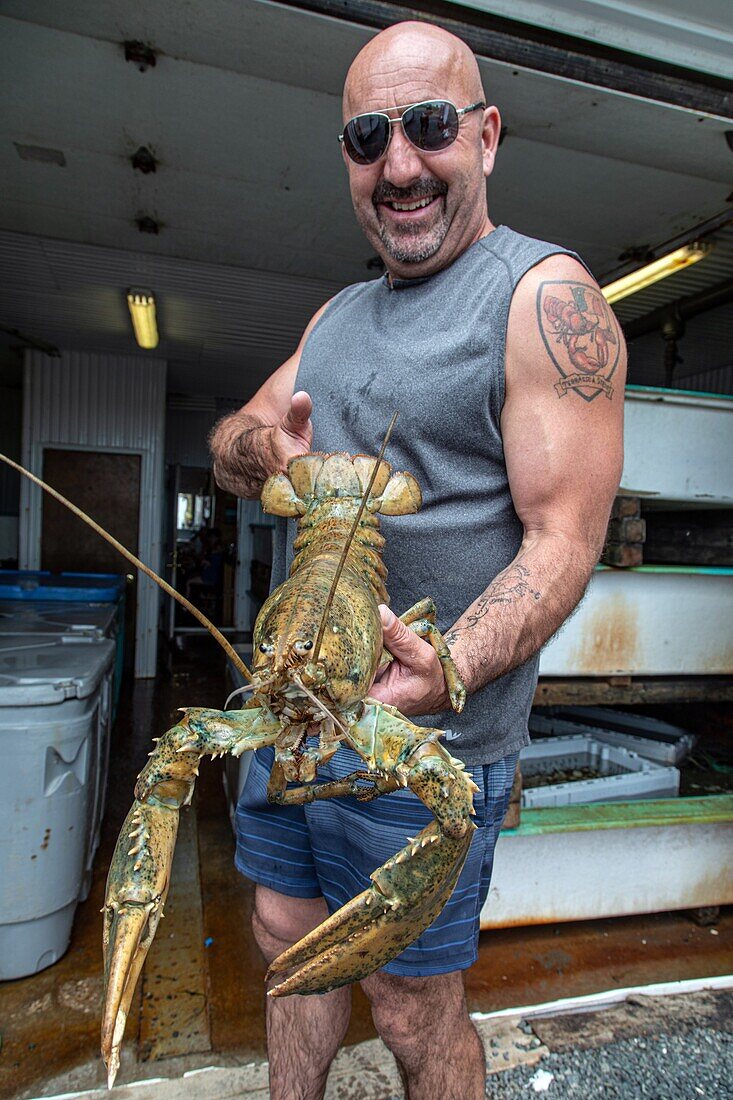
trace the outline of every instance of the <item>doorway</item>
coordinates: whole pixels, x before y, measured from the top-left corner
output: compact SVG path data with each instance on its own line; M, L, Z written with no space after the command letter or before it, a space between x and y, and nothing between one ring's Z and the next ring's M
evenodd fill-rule
M237 535L237 502L234 496L216 488L211 468L175 465L172 470L169 512L170 583L221 629L232 632L235 627L235 578ZM168 611L168 638L204 630L183 607L171 598Z
M85 512L133 553L138 554L140 495L141 456L137 454L45 448L43 454L43 478ZM137 585L135 572L128 574L129 567L119 553L65 507L47 494L42 495L41 569L55 572L128 573L125 607L125 670L130 673L134 666L134 650Z

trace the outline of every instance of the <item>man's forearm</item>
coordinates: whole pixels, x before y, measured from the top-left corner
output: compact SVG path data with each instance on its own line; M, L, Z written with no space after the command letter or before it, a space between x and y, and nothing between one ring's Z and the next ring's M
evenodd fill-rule
M273 427L251 414L236 412L225 417L216 424L208 441L214 460L214 474L218 485L244 498L253 499L258 497L265 481L281 468L272 444Z
M525 541L513 562L499 574L480 597L464 612L445 636L469 692L474 691L521 664L539 650L573 610L583 595L598 555L587 544L557 533L539 535Z

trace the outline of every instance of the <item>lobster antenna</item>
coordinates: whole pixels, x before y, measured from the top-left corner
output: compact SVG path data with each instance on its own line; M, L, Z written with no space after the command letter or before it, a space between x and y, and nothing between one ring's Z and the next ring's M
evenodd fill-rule
M59 492L22 466L0 452L0 459L46 491L75 514L111 545L124 557L138 569L160 586L166 593L177 601L203 625L222 647L235 666L248 680L252 681L252 675L234 648L218 628L196 607L117 540L82 510L72 503Z
M334 598L337 586L343 570L349 550L351 546L378 472L379 468L398 416L398 412L395 412L386 431L381 447L352 525L346 540L332 583L326 602L319 631L315 641L313 654L311 658L312 662L316 662L327 623L327 616Z

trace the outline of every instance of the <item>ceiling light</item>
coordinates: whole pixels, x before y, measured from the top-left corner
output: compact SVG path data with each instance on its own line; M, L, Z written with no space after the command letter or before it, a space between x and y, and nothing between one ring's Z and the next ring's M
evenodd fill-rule
M604 296L609 303L613 303L639 291L664 278L704 258L710 250L711 246L708 242L696 242L679 248L608 284L601 288Z
M142 349L151 349L157 347L159 340L156 318L156 309L154 296L151 291L131 288L127 295L127 301L131 317L136 341Z

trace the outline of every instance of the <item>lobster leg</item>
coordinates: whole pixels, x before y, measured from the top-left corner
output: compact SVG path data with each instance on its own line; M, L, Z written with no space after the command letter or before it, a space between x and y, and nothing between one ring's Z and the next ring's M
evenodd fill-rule
M459 676L450 651L442 635L435 624L437 610L433 597L425 597L416 603L398 618L420 637L425 639L434 649L441 663L451 705L454 711L459 713L463 710L466 700L466 690ZM380 667L393 658L387 650L383 650Z
M472 822L474 782L464 773L463 766L435 742L439 733L415 726L393 709L368 701L362 716L350 732L358 749L375 768L378 743L388 755L390 743L403 746L392 760L392 774L401 786L409 786L433 812L437 818L371 876L371 885L296 944L274 959L267 976L293 972L267 993L272 996L325 992L364 977L393 959L433 922L452 893L468 852L475 827Z
M105 998L102 1028L102 1052L108 1073L108 1087L112 1088L120 1063L120 1048L134 990L159 922L167 894L180 808L190 802L202 755L244 752L274 743L281 721L267 709L255 707L239 711L222 712L197 708L186 711L182 720L159 739L135 787L135 800L119 836L108 875L104 913Z
M361 801L370 801L379 796L399 789L400 785L399 781L392 777L388 777L378 772L357 770L338 780L304 785L287 790L287 781L281 767L276 762L273 766L268 784L268 801L280 805L300 805L327 798L354 796ZM371 787L364 787L363 782L371 782Z
M450 651L442 635L434 624L427 619L423 618L410 623L410 628L420 637L426 640L434 649L441 663L451 705L454 711L459 713L463 710L466 700L466 690L459 676Z

